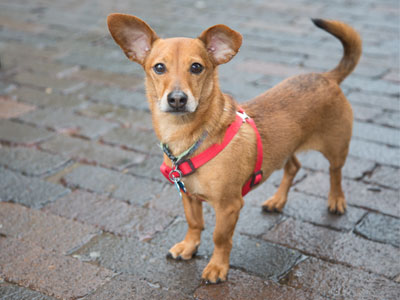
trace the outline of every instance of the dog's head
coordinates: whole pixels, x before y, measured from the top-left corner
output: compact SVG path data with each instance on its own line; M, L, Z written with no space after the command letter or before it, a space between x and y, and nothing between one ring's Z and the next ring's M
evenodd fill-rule
M109 29L113 38L129 59L142 65L146 73L146 80L147 94L153 110L157 109L161 112L182 115L194 113L202 102L209 98L216 83L216 67L231 60L239 50L242 42L242 36L237 32L224 25L216 25L205 30L199 37L194 39L186 38L175 38L163 39L159 38L152 28L140 19L134 16L122 14L110 14L107 19Z

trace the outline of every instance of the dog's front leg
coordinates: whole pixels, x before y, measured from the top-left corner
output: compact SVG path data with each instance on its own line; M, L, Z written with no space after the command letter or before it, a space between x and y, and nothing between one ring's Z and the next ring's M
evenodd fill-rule
M240 210L243 205L243 200L241 196L237 200L229 201L229 203L220 203L214 206L216 214L216 224L213 236L214 244L214 249L212 257L210 261L203 272L202 277L207 282L214 283L218 283L226 280L229 267L229 260L232 247L232 239L235 227L239 216Z
M202 203L199 199L192 198L185 193L183 193L182 198L185 214L187 220L188 226L188 230L184 240L177 244L172 247L169 251L168 256L175 259L182 259L187 260L191 259L196 252L200 244L201 233L204 228L204 223L202 209Z

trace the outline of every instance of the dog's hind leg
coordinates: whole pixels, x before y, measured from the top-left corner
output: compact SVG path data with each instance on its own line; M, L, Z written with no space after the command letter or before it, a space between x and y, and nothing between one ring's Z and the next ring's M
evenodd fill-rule
M286 163L284 167L284 174L280 185L278 189L274 195L263 203L262 206L263 210L270 212L272 211L281 212L286 203L289 190L292 184L294 178L301 166L300 162L298 160L294 154L293 154Z
M167 257L175 259L180 259L187 260L191 259L196 252L200 244L201 233L204 228L204 222L202 208L202 203L200 200L191 198L186 193L182 193L182 198L185 214L187 220L188 226L188 230L184 239L184 240L178 243L171 248L168 253Z
M328 152L323 153L330 163L330 170L329 168L330 176L330 190L328 198L328 208L329 212L339 214L343 214L346 209L346 204L345 197L343 192L341 183L342 177L342 168L344 165L348 152L348 145L337 151L333 152L332 149Z

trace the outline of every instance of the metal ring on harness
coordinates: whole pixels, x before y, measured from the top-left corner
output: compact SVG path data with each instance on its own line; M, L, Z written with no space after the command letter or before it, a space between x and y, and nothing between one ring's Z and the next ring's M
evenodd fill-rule
M171 181L176 183L177 182L181 181L182 176L182 172L181 171L177 169L172 169L174 170L171 170L168 176ZM177 175L177 176L175 175L176 173Z

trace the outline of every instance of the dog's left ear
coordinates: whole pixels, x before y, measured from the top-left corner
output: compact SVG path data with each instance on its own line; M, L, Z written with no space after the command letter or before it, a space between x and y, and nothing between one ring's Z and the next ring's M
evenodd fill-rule
M235 31L224 25L220 24L211 27L202 32L202 33L198 38L203 41L212 60L216 65L223 64L229 62L237 53L242 43L242 35Z

